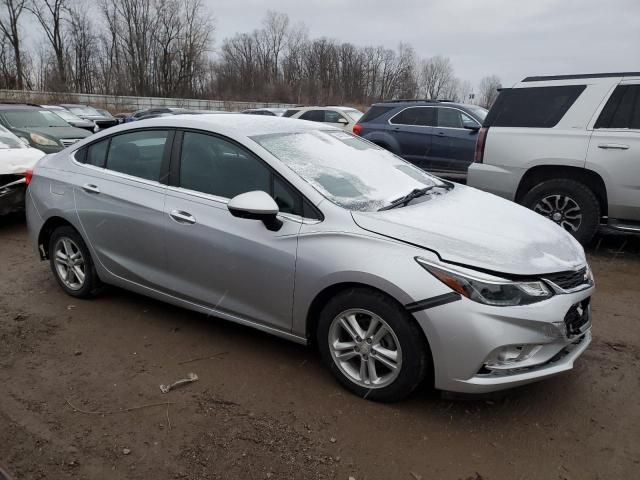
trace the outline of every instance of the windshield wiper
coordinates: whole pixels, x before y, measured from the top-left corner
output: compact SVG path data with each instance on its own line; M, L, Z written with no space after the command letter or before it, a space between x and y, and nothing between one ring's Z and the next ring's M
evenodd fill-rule
M428 186L421 189L415 189L410 192L406 195L397 199L392 201L389 205L379 208L378 211L385 211L402 206L406 206L410 202L415 199L425 195L430 191L436 187L440 188L444 188L447 190L451 190L454 186L454 184L450 182L442 181L442 184Z
M383 211L392 209L401 206L405 206L414 199L418 198L427 194L431 190L436 187L434 185L419 189L415 189L410 192L406 195L397 199L392 201L389 205L379 208L378 211Z

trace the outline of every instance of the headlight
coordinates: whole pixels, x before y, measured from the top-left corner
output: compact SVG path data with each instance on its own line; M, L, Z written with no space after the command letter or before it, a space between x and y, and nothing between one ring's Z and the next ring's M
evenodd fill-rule
M525 305L545 300L553 295L551 290L543 281L513 281L477 272L466 271L462 273L461 269L446 268L441 265L437 266L417 256L416 261L429 272L453 290L471 300L488 305L499 306L510 306Z
M30 136L31 140L36 144L46 146L59 146L59 145L56 141L36 133L31 133Z

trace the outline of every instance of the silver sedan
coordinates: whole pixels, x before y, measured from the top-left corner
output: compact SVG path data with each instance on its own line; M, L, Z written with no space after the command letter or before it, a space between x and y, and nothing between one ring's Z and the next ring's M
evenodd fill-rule
M29 231L42 259L48 259L57 282L68 295L85 298L97 294L103 284L111 284L219 318L249 326L304 344L315 342L327 366L347 389L373 400L392 401L406 396L427 378L436 388L464 392L481 392L521 385L568 370L590 343L592 277L581 246L560 227L533 212L489 194L433 177L381 148L347 132L314 123L289 119L230 114L162 117L114 127L40 161L33 172L26 200Z

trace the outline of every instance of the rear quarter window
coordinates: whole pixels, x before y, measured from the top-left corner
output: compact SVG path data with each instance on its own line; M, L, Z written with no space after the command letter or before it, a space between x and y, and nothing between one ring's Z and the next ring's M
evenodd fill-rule
M596 123L594 128L635 129L640 129L640 85L631 84L633 85L621 85L616 88L606 104Z
M519 88L502 90L486 118L484 125L488 127L513 127L552 128L557 124L585 89L587 85L571 85L567 86Z
M370 122L378 118L397 107L391 106L373 106L360 118L358 123Z

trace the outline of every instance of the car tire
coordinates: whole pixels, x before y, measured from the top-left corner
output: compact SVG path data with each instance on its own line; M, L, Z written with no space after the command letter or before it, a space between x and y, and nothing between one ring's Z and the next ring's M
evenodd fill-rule
M600 204L593 191L582 183L574 180L560 178L541 182L526 193L522 200L523 205L547 217L562 226L582 244L588 244L593 238L599 227L601 215ZM580 215L579 222L576 220L576 215Z
M88 248L82 238L75 229L69 226L63 226L54 230L49 241L49 257L51 269L58 283L65 292L71 296L78 298L90 298L99 293L103 285L98 276Z
M364 288L353 288L340 293L328 301L320 313L317 326L317 343L324 363L343 386L358 396L376 401L387 402L399 401L409 395L424 379L427 373L431 371L431 355L427 341L417 323L406 310L393 299L380 292ZM340 319L344 319L348 327L354 319L361 331L345 329ZM379 328L366 332L375 319L377 325L391 331L385 333ZM374 363L373 372L369 367L370 362ZM395 363L396 369L389 368Z

